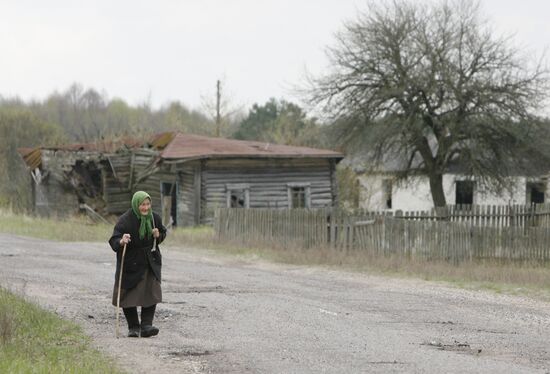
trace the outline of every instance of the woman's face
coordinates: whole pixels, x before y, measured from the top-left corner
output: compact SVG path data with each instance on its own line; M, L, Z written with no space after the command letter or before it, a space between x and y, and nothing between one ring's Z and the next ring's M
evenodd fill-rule
M146 198L139 206L139 210L142 215L147 215L149 212L151 207L151 203L150 199Z

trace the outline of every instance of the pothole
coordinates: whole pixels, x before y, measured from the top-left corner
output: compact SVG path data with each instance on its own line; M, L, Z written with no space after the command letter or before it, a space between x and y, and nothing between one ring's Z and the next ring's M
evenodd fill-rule
M476 331L478 332L492 334L502 334L517 335L518 333L514 331L510 332L506 331L490 330L484 329L477 329Z
M155 314L155 318L163 320L176 318L182 316L182 313L178 311L170 310L158 310Z
M199 349L189 348L190 349L185 349L174 351L167 352L167 356L170 357L195 357L208 356L213 354L213 352L208 350L203 350Z
M450 344L445 344L440 342L434 341L422 343L420 345L428 346L433 347L439 350L457 352L468 354L478 355L482 352L482 348L472 348L469 343L455 341Z
M193 286L182 288L172 289L165 293L175 294L198 293L196 294L207 293L219 293L231 295L235 294L252 293L252 290L242 289L231 289L224 287L220 285L213 286Z
M398 360L393 360L395 361L370 361L366 362L367 364L376 365L404 365L407 363L396 361Z
M217 286L193 286L182 288L172 289L168 292L176 294L187 293L220 293L227 292L228 290L220 285L215 285Z

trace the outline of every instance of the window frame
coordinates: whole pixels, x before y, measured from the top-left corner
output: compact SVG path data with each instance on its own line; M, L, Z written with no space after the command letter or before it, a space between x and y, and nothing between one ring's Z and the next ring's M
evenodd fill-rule
M227 208L231 208L231 199L232 191L243 191L244 193L244 204L243 208L246 209L250 208L250 185L247 183L241 183L239 184L226 184L226 206Z
M287 200L289 209L311 209L311 183L306 182L306 183L302 182L298 183L294 182L292 183L287 183ZM293 190L297 188L304 188L304 200L305 206L297 208L293 206Z
M537 204L542 204L546 203L547 199L546 200L547 185L544 180L534 180L536 179L530 180L528 179L526 182L526 202L528 205ZM533 190L535 190L542 195L543 203L537 203L533 202Z
M173 192L173 196L169 196L174 200L171 202L170 213L170 217L173 219L172 226L177 228L179 219L178 209L179 185L179 181L170 181L160 180L160 201L161 205L160 212L163 217L164 213L164 197L169 195L164 194L164 186L167 184L172 185L174 189ZM175 215L172 215L172 208L175 208ZM169 222L162 222L165 226L169 224Z
M475 205L476 201L475 194L476 196L476 182L475 180L467 179L456 179L455 182L455 205ZM472 187L472 191L471 193L472 197L472 201L470 204L464 203L458 203L458 183L471 183Z

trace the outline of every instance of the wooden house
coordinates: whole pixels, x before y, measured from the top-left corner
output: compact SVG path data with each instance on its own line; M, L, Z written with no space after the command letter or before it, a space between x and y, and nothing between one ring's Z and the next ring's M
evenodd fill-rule
M79 176L90 174L87 170L99 170L92 177L102 201L95 204L94 210L101 215L121 213L128 209L133 191L144 190L151 194L155 209L162 212L163 219L167 224L186 226L209 223L216 207L253 208L317 208L334 206L337 200L337 190L335 174L336 165L344 156L340 153L328 150L272 144L263 142L232 140L171 132L157 135L142 147L124 146L113 152L95 151L94 167L90 167L90 163L72 161L64 168L74 170L79 163L81 173L72 173ZM78 206L82 207L85 199L81 197ZM42 165L43 169L48 169L47 165ZM100 210L98 204L103 205Z
M33 211L36 215L43 216L65 217L73 214L82 208L100 215L106 212L103 197L104 184L103 180L105 155L116 151L140 147L142 143L132 139L127 139L122 141L74 144L51 147L29 148L22 148L18 150L30 172L33 207Z

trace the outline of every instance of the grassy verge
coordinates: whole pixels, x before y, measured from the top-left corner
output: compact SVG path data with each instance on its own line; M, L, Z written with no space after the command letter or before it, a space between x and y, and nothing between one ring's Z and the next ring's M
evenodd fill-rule
M505 264L494 262L452 264L434 261L409 260L398 257L369 257L359 252L322 249L311 250L289 249L276 249L270 242L254 248L247 248L229 243L220 243L214 240L213 231L211 227L195 227L173 229L164 244L174 247L193 247L207 249L246 259L254 259L259 258L266 261L300 265L314 265L400 277L419 278L427 280L449 282L459 287L473 289L486 289L501 293L527 295L550 300L550 266L537 264ZM43 219L17 215L0 211L0 231L22 235L62 241L106 241L112 230L112 226L100 224L92 225L83 219L61 220Z
M112 233L113 227L105 224L93 224L84 218L58 219L32 217L24 215L18 215L5 210L0 210L0 232L51 240L66 241L106 241Z
M121 373L110 360L106 359L101 353L90 346L90 341L76 324L62 320L53 314L25 301L5 290L0 288L0 373Z
M249 248L229 243L220 243L214 240L213 231L209 226L176 230L172 235L172 245L205 248L246 259L260 259L271 262L300 265L308 265L323 266L335 269L342 269L359 272L405 278L419 278L424 280L445 282L466 289L484 289L499 293L528 296L550 301L550 264L516 263L500 263L495 261L475 262L466 262L456 265L441 261L412 260L401 257L391 257L369 256L357 251L346 251L326 249L305 250L301 249L282 249L270 244Z

